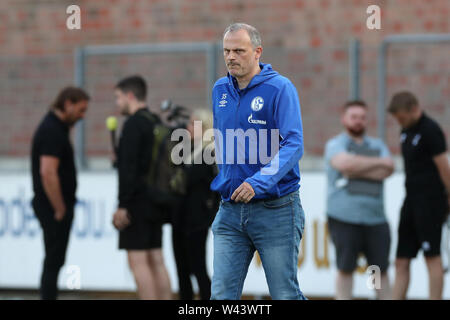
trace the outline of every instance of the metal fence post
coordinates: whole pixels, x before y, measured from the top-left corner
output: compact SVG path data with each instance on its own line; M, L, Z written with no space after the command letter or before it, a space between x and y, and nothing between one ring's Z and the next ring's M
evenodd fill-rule
M81 120L76 124L75 133L75 156L76 162L78 167L82 169L87 169L87 163L85 153L85 120ZM84 88L85 82L85 54L83 46L75 49L74 63L75 65L74 82L77 87Z
M379 48L378 57L378 108L377 112L378 122L378 137L384 141L386 141L385 107L386 91L386 87L385 83L386 77L386 61L387 43L383 42Z
M207 56L207 90L208 103L208 107L211 107L212 103L212 91L214 84L217 79L217 47L215 43L211 43L208 49Z

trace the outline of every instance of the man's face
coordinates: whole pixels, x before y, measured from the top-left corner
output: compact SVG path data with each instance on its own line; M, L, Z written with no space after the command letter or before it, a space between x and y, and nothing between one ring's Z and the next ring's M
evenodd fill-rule
M118 107L120 114L124 115L128 115L130 114L129 107L129 99L128 95L121 90L120 89L116 89L115 91L116 101L116 106Z
M398 111L392 114L392 115L397 121L402 128L408 128L412 126L415 122L414 114L413 110L407 111L409 110L400 110Z
M88 101L84 100L75 103L69 102L71 101L66 101L65 105L65 109L66 121L70 126L72 126L79 120L83 119L88 108Z
M229 73L236 78L243 78L253 71L258 64L262 51L262 47L253 48L249 35L246 30L241 29L241 30L226 33L223 40L223 47L224 59Z
M348 132L352 135L357 137L361 136L365 133L367 125L367 112L365 108L360 106L349 106L345 111L343 115L341 120L343 125Z

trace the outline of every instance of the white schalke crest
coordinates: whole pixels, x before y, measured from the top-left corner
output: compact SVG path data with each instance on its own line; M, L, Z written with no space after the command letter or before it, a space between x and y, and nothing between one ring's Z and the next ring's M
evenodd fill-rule
M406 133L402 133L400 137L400 139L401 143L405 142L406 138L407 138L407 134Z
M413 146L417 146L421 138L421 135L420 134L416 134L412 141L412 144Z
M251 108L253 111L257 111L261 110L264 104L264 101L262 97L258 96L254 98L251 103Z

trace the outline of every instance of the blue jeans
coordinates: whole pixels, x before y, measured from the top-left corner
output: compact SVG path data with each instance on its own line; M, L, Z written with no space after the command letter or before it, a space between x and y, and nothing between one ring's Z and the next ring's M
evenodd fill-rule
M297 191L274 200L268 200L247 204L222 201L216 217L212 225L212 230L214 237L214 248L213 275L211 289L211 300L235 300L240 299L245 278L247 274L249 265L256 249L260 255L271 297L275 299L304 300L306 299L300 289L297 278L297 269L299 246L304 229L305 216L300 201L299 192Z

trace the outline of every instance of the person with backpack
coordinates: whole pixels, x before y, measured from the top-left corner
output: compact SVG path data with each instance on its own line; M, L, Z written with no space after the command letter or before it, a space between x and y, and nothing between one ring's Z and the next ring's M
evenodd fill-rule
M179 300L193 300L193 290L190 276L194 275L197 281L201 300L209 300L211 293L211 281L207 271L206 260L206 246L209 228L218 209L220 198L219 194L210 190L209 185L217 174L217 169L214 162L210 163L203 159L204 152L209 152L214 148L213 144L203 140L203 133L212 127L212 115L210 111L203 109L194 109L187 127L190 136L191 148L182 166L185 184L185 193L180 199L178 209L174 211L171 221L172 225L172 242L177 269L179 289ZM201 123L201 130L194 130L196 120Z
M119 182L118 207L113 217L113 224L119 231L119 249L127 250L128 262L136 283L139 299L158 299L167 300L171 299L171 291L170 280L164 262L162 251L162 223L160 210L154 203L148 192L148 174L151 169L151 162L155 137L154 130L160 121L158 117L150 112L146 104L147 85L144 79L139 76L131 76L120 81L115 88L116 102L121 114L128 117L123 125L117 152L117 165Z

